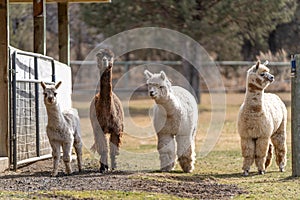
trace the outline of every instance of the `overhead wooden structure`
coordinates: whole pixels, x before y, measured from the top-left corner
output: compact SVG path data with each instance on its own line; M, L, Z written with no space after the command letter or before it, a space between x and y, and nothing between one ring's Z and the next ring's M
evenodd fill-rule
M109 3L112 1L110 0L46 0L46 3ZM31 3L34 1L32 0L10 0L9 3Z
M0 90L1 93L0 98L0 165L0 172L8 168L8 158L9 154L8 150L9 138L9 79L8 74L9 52L9 3L33 3L34 29L34 52L46 55L46 32L45 17L46 19L45 6L46 3L58 3L58 19L59 29L58 33L59 41L59 61L60 61L68 65L70 60L69 39L69 31L68 8L68 3L110 3L112 0L0 0L0 28L1 32L0 37Z
M9 126L8 99L8 47L9 43L8 24L8 4L7 0L1 0L0 3L0 28L1 32L0 37L0 58L1 56L0 63L0 89L1 93L0 98L0 111L1 109L0 116L0 154L1 160L5 165L8 161L9 160L5 158L8 156L8 134ZM0 169L3 168L4 167L0 167Z

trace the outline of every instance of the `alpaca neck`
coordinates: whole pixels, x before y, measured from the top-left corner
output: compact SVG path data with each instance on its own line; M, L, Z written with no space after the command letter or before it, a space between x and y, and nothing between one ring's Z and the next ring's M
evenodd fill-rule
M100 93L101 101L99 103L103 104L103 106L108 107L110 107L112 102L112 89L111 70L105 70L101 76L100 81Z
M46 107L48 118L48 127L52 127L56 128L57 127L64 122L64 118L63 117L62 112L61 112L58 104L51 105L47 105L46 103Z
M177 98L174 94L171 93L166 99L160 100L155 100L155 102L164 108L167 114L168 115L172 115L180 108L180 104Z
M264 89L262 89L256 86L252 83L248 84L247 85L245 100L245 106L249 108L254 111L261 111L262 109L263 101Z

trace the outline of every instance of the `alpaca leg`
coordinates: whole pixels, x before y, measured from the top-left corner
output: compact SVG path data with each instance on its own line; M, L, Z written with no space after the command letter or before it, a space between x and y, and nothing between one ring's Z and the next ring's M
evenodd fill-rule
M58 168L60 157L60 145L59 143L51 142L50 140L50 144L52 149L53 165L53 170L51 174L51 176L57 176L58 172Z
M116 156L119 155L119 150L121 142L121 134L115 134L120 132L112 132L110 138L110 150L111 166L112 170L116 169L117 167L116 160Z
M95 135L95 141L94 145L96 150L100 156L100 173L103 173L108 170L108 144L106 136L102 131L101 127L98 131L97 129L98 132L94 133Z
M286 135L285 131L282 131L278 130L277 132L272 135L271 139L274 146L276 158L276 162L278 166L280 171L283 172L286 165L286 154L287 150L286 141Z
M264 174L265 172L265 166L267 154L269 146L269 138L258 138L256 141L255 158L255 162L258 169L259 174Z
M175 144L175 139L173 135L167 134L158 134L158 146L157 148L159 152L160 160L161 171L170 171L174 168L176 156L175 151L176 147Z
M195 156L195 145L194 140L190 137L192 136L186 136L178 135L176 136L177 148L177 155L179 163L184 172L188 172L186 173L192 172L194 168Z
M72 147L71 143L63 143L62 147L63 151L63 160L66 168L66 172L68 175L72 173L71 163L71 159Z
M242 168L244 172L244 175L247 176L249 174L250 166L253 164L255 155L255 141L251 138L241 138L241 143L242 155L244 159L243 162L243 166Z
M273 152L273 146L270 142L269 146L266 160L265 164L265 168L268 168L266 167L270 166L272 160Z
M80 136L76 135L75 136L74 142L73 146L74 146L77 157L77 163L79 172L81 172L82 168L82 142Z
M102 129L99 123L96 115L95 104L95 100L93 100L91 104L90 111L90 118L93 130L94 138L94 143L92 147L91 148L92 151L97 151L97 152L100 156L100 173L103 173L108 170L108 161L107 163L108 155L108 147L107 140L105 134Z

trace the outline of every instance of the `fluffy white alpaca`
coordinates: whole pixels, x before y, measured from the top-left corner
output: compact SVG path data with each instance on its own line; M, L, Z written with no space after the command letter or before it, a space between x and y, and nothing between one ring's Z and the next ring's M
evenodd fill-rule
M264 89L271 83L274 81L274 76L269 73L269 69L265 66L267 62L263 65L258 62L250 68L247 73L246 93L244 102L241 106L238 118L238 130L241 140L242 155L244 159L242 168L246 177L249 173L250 167L254 161L258 169L259 174L264 174L266 168L270 165L272 157L272 147L274 144L276 158L276 162L279 167L280 171L283 171L286 164L286 133L287 111L285 105L277 95L268 93L264 93Z
M156 104L154 108L154 117L153 121L158 140L158 144L157 148L160 156L160 165L162 171L169 171L173 169L175 164L177 153L178 160L181 167L184 172L192 172L194 168L195 156L195 139L198 117L198 113L197 104L193 95L182 87L176 86L172 86L165 73L162 71L158 74L153 74L146 69L144 73L147 79L148 91L151 98L155 100Z
M71 109L61 112L57 100L56 96L57 94L56 89L61 85L61 81L55 85L46 85L43 81L41 83L43 90L45 107L46 107L48 118L48 123L46 129L48 138L52 149L53 163L53 167L52 176L56 176L58 173L58 166L61 152L60 149L62 146L63 154L63 160L65 164L67 174L73 173L70 165L71 159L72 147L75 146L75 151L77 155L77 161L79 171L81 171L82 165L82 146L79 117L76 109Z

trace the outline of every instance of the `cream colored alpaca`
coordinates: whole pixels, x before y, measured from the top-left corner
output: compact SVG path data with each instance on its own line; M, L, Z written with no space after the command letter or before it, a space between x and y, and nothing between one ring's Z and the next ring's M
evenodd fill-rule
M198 117L198 113L197 104L194 97L188 91L181 87L177 86L172 86L165 73L162 71L158 74L153 74L146 69L144 73L147 78L148 90L150 97L155 100L156 104L154 108L154 117L153 121L158 140L158 144L157 148L159 152L161 168L162 171L169 171L173 169L175 164L176 156L177 155L179 163L184 172L192 172L194 168L195 156L195 139Z
M75 109L70 109L61 111L56 97L58 88L61 84L61 81L55 85L47 85L43 82L40 83L43 89L44 99L44 103L47 111L48 119L48 123L46 128L47 134L52 150L53 163L53 167L52 176L57 176L58 172L58 165L60 160L61 148L62 146L63 154L63 160L65 164L67 174L72 174L71 161L72 147L74 146L77 157L77 161L79 172L82 170L82 144L80 126L80 122L77 110Z
M238 119L238 131L241 138L241 143L242 155L244 159L242 168L245 176L249 174L250 167L254 161L258 169L259 174L264 174L266 168L270 165L272 157L272 146L274 145L276 158L276 162L281 172L283 171L286 164L286 153L287 149L286 144L286 134L287 112L285 105L277 95L268 93L264 93L264 89L271 83L274 81L274 76L268 72L270 71L266 66L268 62L261 65L259 61L249 69L247 73L246 93L244 101L240 109Z

